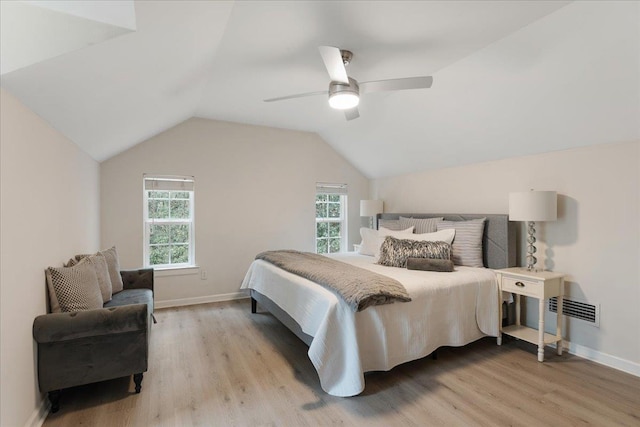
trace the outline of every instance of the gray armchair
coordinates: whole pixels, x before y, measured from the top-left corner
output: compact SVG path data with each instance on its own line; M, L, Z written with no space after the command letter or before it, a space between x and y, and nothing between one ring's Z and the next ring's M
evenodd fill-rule
M38 346L38 378L40 390L49 394L52 412L58 412L60 389L126 376L133 374L136 394L140 392L143 373L147 371L150 328L153 315L153 269L142 270L121 271L125 290L113 295L112 300L106 303L102 309L63 313L55 313L38 316L34 321L33 334Z

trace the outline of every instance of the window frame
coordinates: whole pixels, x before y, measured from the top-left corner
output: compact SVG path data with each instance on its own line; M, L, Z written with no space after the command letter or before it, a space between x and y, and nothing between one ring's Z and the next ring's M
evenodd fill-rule
M344 194L336 192L335 193L324 191L318 191L317 187L314 199L315 199L315 207L318 203L317 198L318 195L334 196L340 196L340 218L334 218L327 217L323 218L319 218L316 216L315 220L314 243L314 249L315 253L318 253L318 239L327 240L327 251L320 254L326 254L346 252L348 247L347 240L348 236L347 229L347 203L348 199L347 194ZM338 252L331 252L329 242L331 238L329 235L329 231L327 228L327 237L318 237L318 223L325 223L329 224L333 223L337 223L341 224L340 231L340 248ZM328 205L332 202L326 201L328 202L320 202Z
M143 264L145 268L152 268L156 270L166 270L192 268L197 267L196 263L195 254L195 188L189 189L146 189L146 180L169 181L190 181L194 188L194 181L193 177L162 176L145 174L143 182ZM152 264L150 259L151 253L151 225L188 225L188 261L184 263ZM177 200L171 198L171 193L182 192L189 192L189 218L149 218L149 201L154 199L163 200L163 198L150 198L149 193L153 191L169 192L169 196L167 200ZM167 245L171 248L171 242Z

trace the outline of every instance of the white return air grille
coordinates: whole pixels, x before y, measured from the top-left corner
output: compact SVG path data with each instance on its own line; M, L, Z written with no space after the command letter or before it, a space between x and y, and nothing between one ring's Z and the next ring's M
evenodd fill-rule
M585 302L564 298L563 301L563 314L566 316L578 319L586 322L595 327L599 327L600 313L600 309L599 305L590 304ZM549 298L549 311L557 313L557 297Z

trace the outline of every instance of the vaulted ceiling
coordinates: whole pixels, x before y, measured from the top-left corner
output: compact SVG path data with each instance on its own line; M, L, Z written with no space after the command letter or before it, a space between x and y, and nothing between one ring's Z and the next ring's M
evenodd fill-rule
M640 2L487 1L297 1L135 1L135 31L3 74L0 84L100 162L192 116L315 132L369 177L379 177L593 144L640 140ZM361 100L359 120L346 121L342 112L331 109L323 95L264 104L264 98L328 89L329 79L317 49L320 45L340 46L355 53L347 72L360 81L429 75L435 77L432 89L369 94Z

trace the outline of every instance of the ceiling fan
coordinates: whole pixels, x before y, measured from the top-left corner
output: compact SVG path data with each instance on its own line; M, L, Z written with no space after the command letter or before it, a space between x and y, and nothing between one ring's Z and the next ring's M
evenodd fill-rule
M344 110L347 121L360 117L357 107L359 103L360 95L372 92L428 88L432 86L433 80L432 76L424 76L363 82L361 83L347 75L346 68L353 58L353 53L347 50L341 50L337 47L325 46L320 46L319 51L331 80L328 90L297 94L267 99L263 102L271 102L303 97L319 95L328 95L330 107L337 109Z

